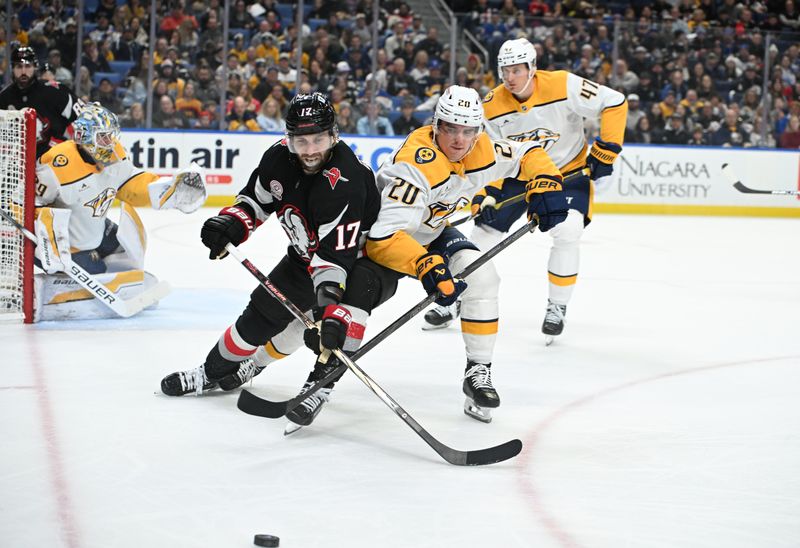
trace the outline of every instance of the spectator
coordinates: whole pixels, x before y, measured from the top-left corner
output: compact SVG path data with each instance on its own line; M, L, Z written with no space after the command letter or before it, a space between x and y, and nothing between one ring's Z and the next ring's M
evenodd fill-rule
M394 132L392 126L387 118L380 115L379 106L376 102L369 102L366 107L366 114L358 120L357 125L358 134L368 136L393 136Z
M100 80L97 88L92 91L91 98L93 102L98 102L103 106L112 112L117 113L121 111L122 107L121 103L117 97L116 93L116 89L109 78L104 77Z
M297 71L290 66L288 53L284 52L279 55L278 72L278 81L288 90L293 90L295 86L297 77Z
M236 96L233 101L233 105L230 114L226 117L227 127L227 131L261 131L256 119L257 117L255 113L247 109L247 104L245 99L240 96Z
M416 43L415 48L416 52L422 50L426 52L431 59L436 59L441 55L443 48L442 44L438 40L438 30L435 26L431 26L427 31L426 38Z
M626 122L626 130L634 130L637 126L639 119L647 115L640 109L640 99L638 95L634 93L632 93L627 96L628 108L628 116Z
M693 130L690 138L687 144L697 146L703 146L708 144L708 141L706 137L703 129L700 125L696 125Z
M789 121L786 130L780 135L780 148L787 149L796 149L800 148L800 118L796 115L789 116Z
M174 103L171 97L167 94L162 94L158 102L159 107L157 111L153 113L153 127L157 128L178 129L186 129L189 125L183 114L175 110Z
M231 28L235 28L256 29L256 24L255 20L247 10L247 6L244 0L236 0L232 7L229 19Z
M209 102L218 104L220 99L219 91L216 83L212 75L210 67L206 64L198 64L196 71L196 77L195 81L196 85L195 94L200 101L204 104Z
M61 52L57 49L51 49L48 55L48 62L53 72L54 79L66 87L72 88L73 80L73 73L62 65L62 59Z
M260 112L256 119L257 124L262 131L282 133L285 132L285 122L281 116L279 103L270 97L263 102Z
M409 134L416 129L422 126L422 123L413 116L414 108L414 101L406 99L401 103L401 116L394 121L392 125L394 134L403 136Z
M178 98L182 96L185 84L185 80L177 76L174 69L174 63L169 59L165 59L158 68L159 75L154 81L152 86L156 87L160 81L166 84L168 90L172 97Z
M682 145L687 144L689 140L689 136L685 129L684 130L683 117L678 112L671 114L666 128L661 137L661 143L673 145Z
M417 82L429 76L429 56L423 49L416 52L414 59L414 64L410 71L410 76Z
M356 134L358 131L355 118L351 104L346 101L340 101L337 116L337 123L340 134Z
M401 21L396 21L392 27L392 34L385 40L384 45L387 55L391 59L393 59L399 55L403 48L407 39L405 35L405 30Z
M184 14L185 5L183 0L176 0L172 3L173 7L169 15L168 15L161 20L160 29L164 34L170 34L179 28L184 19L188 19L192 24L192 28L195 29L199 27L198 23L193 16Z
M184 114L187 119L198 119L201 111L202 111L202 102L196 97L195 90L195 84L192 80L185 84L182 97L178 98L175 102L175 106L176 110Z
M89 71L91 76L98 72L111 72L110 66L104 57L100 56L98 46L95 42L89 39L83 40L83 54L81 60L81 65L86 67Z
M119 119L122 128L137 129L144 129L146 126L146 122L144 110L142 104L138 102L135 102L130 105Z
M660 132L652 128L651 123L648 117L644 115L639 121L634 131L630 131L626 130L625 139L625 143L639 143L646 144L657 143L661 141Z
M388 78L387 91L390 96L405 96L414 93L416 86L416 82L412 76L406 72L406 62L401 58L396 58L393 63L393 69Z
M716 146L731 147L738 147L749 146L750 140L750 134L744 128L739 119L738 111L730 106L725 114L724 122L718 130L712 135L711 144Z

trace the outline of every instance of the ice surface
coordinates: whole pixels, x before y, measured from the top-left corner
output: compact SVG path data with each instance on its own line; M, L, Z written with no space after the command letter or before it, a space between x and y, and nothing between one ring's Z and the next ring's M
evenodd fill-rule
M547 234L528 235L495 260L502 278L501 324L492 373L503 403L488 426L463 415L460 385L465 360L458 328L422 333L418 317L362 359L362 366L429 431L451 447L474 450L519 437L526 447L513 461L485 467L454 467L444 462L352 375L346 375L314 425L288 437L281 435L286 421L249 417L236 409L236 393L171 399L155 393L164 374L199 365L222 330L237 318L256 282L233 258L211 263L199 240L199 227L212 209L190 214L142 211L149 237L147 269L175 287L159 308L129 319L0 326L3 353L0 383L0 547L123 548L248 547L257 532L280 536L282 548L466 547L735 548L800 546L800 261L797 220L598 215L583 237L580 275L563 335L548 349L539 330L546 305ZM314 360L305 348L256 377L252 390L275 400L296 394ZM284 251L287 239L272 220L241 248L266 273ZM367 338L424 297L420 283L402 280L396 297L374 313Z

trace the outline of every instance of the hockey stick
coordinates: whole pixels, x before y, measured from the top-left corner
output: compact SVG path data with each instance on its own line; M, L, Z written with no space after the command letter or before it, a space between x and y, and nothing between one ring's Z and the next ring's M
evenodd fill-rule
M306 391L289 400L278 402L273 402L259 397L244 389L240 393L237 405L243 412L253 415L269 418L280 418L314 393L339 377L346 371L347 365L340 365L314 384ZM419 313L430 305L439 294L430 294L357 350L350 358L355 361L360 358ZM457 274L457 278L465 278L521 237L536 228L536 221L531 221L501 241L466 267L463 271Z
M746 186L740 181L729 164L726 163L722 165L722 172L738 191L743 193L754 194L783 195L797 196L800 195L800 190L763 190L753 189Z
M522 449L521 440L515 439L494 447L472 451L462 451L451 448L440 442L425 429L349 357L338 348L331 352L343 363L391 409L448 463L456 465L482 465L500 462L516 456ZM305 315L303 311L286 298L276 286L254 265L232 245L228 244L225 249L248 270L270 294L274 297L294 316L310 329L315 327L314 322Z
M496 211L504 207L518 203L524 200L526 193L523 193L513 196L497 203L493 207ZM584 169L572 173L564 178L564 182L568 182L588 174L588 169L584 168ZM457 220L450 223L450 226L458 226L472 220L474 220L480 216L480 212L476 215L470 215Z
M66 268L65 273L74 280L102 303L120 316L126 318L132 316L166 296L170 290L168 282L161 282L126 301L116 295L116 294L77 264L69 259L63 263ZM35 245L39 245L37 237L0 208L0 216L10 223Z

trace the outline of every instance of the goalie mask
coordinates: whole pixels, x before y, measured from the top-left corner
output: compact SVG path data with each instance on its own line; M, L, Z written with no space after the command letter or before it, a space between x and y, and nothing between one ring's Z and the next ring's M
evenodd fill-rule
M438 100L433 119L434 142L453 163L459 161L472 150L483 128L483 108L481 98L475 89L454 85L446 89Z
M106 165L111 163L120 131L120 127L117 116L97 103L90 103L84 107L81 113L73 123L74 133L74 141L99 163Z
M497 57L498 67L498 74L500 81L504 83L505 87L515 95L524 95L529 88L536 70L536 51L532 43L523 37L519 39L507 40L501 47ZM505 78L503 68L515 66L516 65L525 65L528 70L527 80L524 84L514 81L513 83Z
M23 91L30 87L37 79L37 74L38 60L34 51L31 47L23 46L15 48L11 55L12 77L14 83L19 90Z
M315 93L310 95L301 94L294 97L289 106L286 118L286 142L290 152L297 156L305 172L310 173L318 171L327 160L331 149L338 143L338 129L336 125L336 115L333 107L327 98L321 93Z

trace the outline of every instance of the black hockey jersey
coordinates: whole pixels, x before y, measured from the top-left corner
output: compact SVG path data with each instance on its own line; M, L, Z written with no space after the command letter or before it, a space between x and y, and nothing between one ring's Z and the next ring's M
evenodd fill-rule
M380 205L380 198L372 170L360 162L348 145L341 141L333 147L330 158L317 173L308 175L303 172L297 157L289 152L284 140L276 143L265 152L258 167L252 173L246 187L237 196L235 205L254 211L257 226L265 221L274 212L290 241L288 256L307 265L315 287L324 282L329 281L344 286L348 274L357 258L361 256L366 234L376 219Z
M22 92L13 82L0 91L0 109L7 110L21 110L25 108L32 108L36 110L37 116L37 159L53 145L70 138L67 132L68 127L75 119L80 109L81 102L77 100L69 89L54 81L43 81L38 79Z

